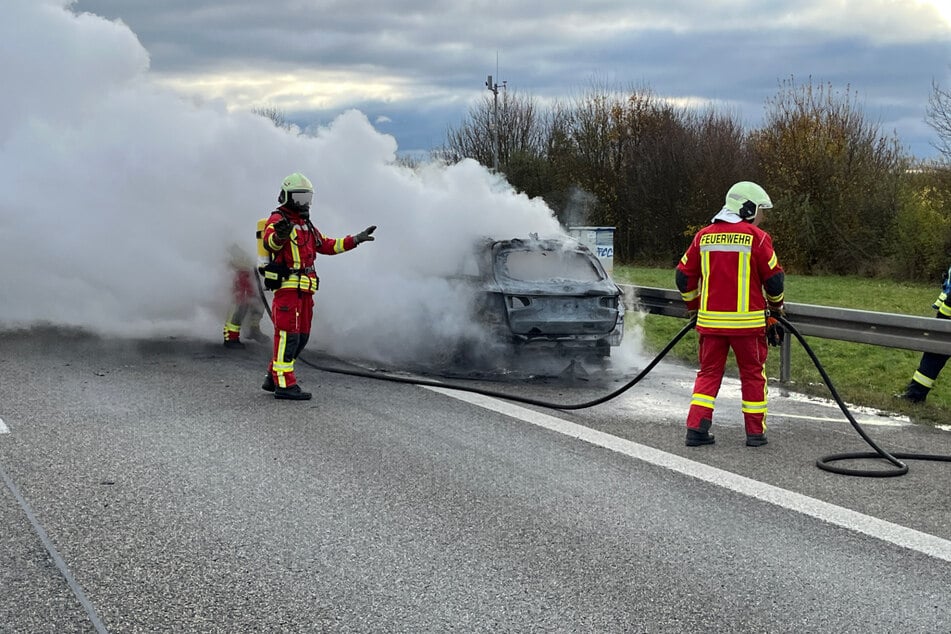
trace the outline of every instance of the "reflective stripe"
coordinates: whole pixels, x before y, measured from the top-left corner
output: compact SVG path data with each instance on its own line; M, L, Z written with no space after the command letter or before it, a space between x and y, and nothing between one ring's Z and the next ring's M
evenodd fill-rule
M341 253L345 251L344 244L344 238L339 238L335 240L334 247L334 253L337 254Z
M302 269L301 260L300 250L298 246L298 239L301 235L299 226L295 225L292 231L291 238L289 242L291 249L293 264L288 268L295 269Z
M699 393L694 393L691 400L690 405L694 407L694 405L711 409L714 409L715 399L716 397Z
M281 330L278 334L278 343L275 358L272 362L272 368L276 378L276 386L283 388L288 387L285 375L294 372L294 366L293 359L290 363L284 361L287 342L287 331Z
M227 322L224 326L224 333L226 336L229 332L234 333L240 333L241 329L241 325L230 322Z
M765 401L754 402L750 401L742 401L741 408L741 412L757 414L761 413L764 414L767 412L767 402Z
M913 376L913 380L918 383L925 387L930 389L934 387L935 379L926 376L920 372L916 371Z
M738 245L704 245L699 247L701 252L709 251L728 252L744 252L748 253L752 250L750 246Z
M730 329L744 329L761 327L765 327L765 316L762 311L740 312L730 312L708 311L701 309L698 313L697 326Z
M687 291L680 294L683 300L683 301L687 302L691 301L695 299L700 295L700 291L699 287L691 291Z
M738 261L737 278L738 282L737 287L737 300L736 305L738 312L748 312L750 301L750 261L751 249L747 249L744 253L739 256Z
M316 279L307 275L300 275L292 274L283 282L280 288L283 289L291 289L314 293L317 289L317 283Z
M700 300L700 305L699 312L703 312L706 311L709 294L708 289L708 283L710 272L710 265L709 252L701 251L700 255L701 273L701 284L699 288L701 293Z

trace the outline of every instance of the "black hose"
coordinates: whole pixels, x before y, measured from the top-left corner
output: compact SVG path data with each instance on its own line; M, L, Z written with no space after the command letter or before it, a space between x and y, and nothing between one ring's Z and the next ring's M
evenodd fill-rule
M328 372L400 383L449 389L474 393L486 396L501 398L511 401L554 409L573 410L588 408L601 404L618 396L640 382L685 335L694 327L696 320L692 318L681 330L649 364L636 376L622 387L606 395L590 401L576 404L562 404L506 394L479 388L422 379L386 376L359 370L349 370L318 365L309 361L303 357L298 357L299 361L315 369ZM260 298L266 311L273 324L272 313L260 278L255 276Z
M914 453L890 453L876 444L855 419L839 395L826 371L800 332L782 315L777 320L797 339L812 361L840 409L855 430L875 452L861 452L833 454L819 458L816 463L817 467L826 471L838 474L865 477L893 477L907 474L908 466L900 459L951 462L951 456ZM576 410L595 406L617 397L641 381L696 324L696 317L689 321L645 368L626 384L611 393L589 401L575 404L562 404L506 394L485 389L422 379L388 376L362 371L320 366L300 357L300 361L315 369L327 372L393 382L463 391L551 409ZM895 469L853 469L832 465L832 461L881 459L892 465ZM259 278L255 276L261 300L269 317L273 320L268 302Z
M835 401L852 426L874 452L861 452L833 454L819 458L816 463L817 467L823 470L838 474L865 477L891 477L903 475L908 472L908 466L899 459L951 462L951 456L914 453L890 453L880 447L870 438L862 427L855 419L839 395L828 375L813 351L799 331L783 315L777 318L787 330L795 336L811 359ZM896 468L892 469L851 469L830 464L830 463L845 460L860 460L863 459L882 459Z
M604 396L585 402L574 404L562 404L524 397L506 394L480 388L421 379L386 376L363 371L351 370L321 366L310 362L299 356L300 361L313 368L328 372L395 382L449 389L474 393L487 396L501 398L510 401L554 409L567 410L577 410L595 406L615 398L635 385L645 377L675 345L680 339L693 329L696 320L691 320L640 373L627 383L616 390Z

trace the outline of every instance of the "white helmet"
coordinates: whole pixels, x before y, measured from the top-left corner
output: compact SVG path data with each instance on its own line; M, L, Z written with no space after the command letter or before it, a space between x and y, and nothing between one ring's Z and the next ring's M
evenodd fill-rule
M309 210L314 194L314 189L310 180L298 171L284 178L278 198L278 202L291 208L299 212L305 218L309 216Z
M752 219L759 208L768 209L773 207L771 199L762 187L755 183L748 181L742 181L733 185L726 194L725 208L737 214L741 219L746 220Z

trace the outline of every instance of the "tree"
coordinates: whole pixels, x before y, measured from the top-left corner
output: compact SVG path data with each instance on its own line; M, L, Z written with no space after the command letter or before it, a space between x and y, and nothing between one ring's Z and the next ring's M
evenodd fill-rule
M888 254L898 205L900 178L908 164L895 137L881 134L877 125L868 121L848 87L839 92L830 85L796 84L792 78L782 83L778 95L768 101L765 125L752 136L753 147L763 171L763 185L770 194L777 209L771 216L770 226L786 265L802 273L871 274L878 273Z
M926 120L938 134L939 140L934 146L939 150L945 162L951 164L951 92L942 89L937 82L933 80L932 85L933 90L929 100Z
M289 131L295 128L297 126L287 120L285 112L275 106L265 106L251 109L253 113L268 119L270 119L275 126Z
M497 150L500 171L507 174L513 160L524 162L543 155L546 126L544 118L539 112L533 97L520 95L515 90L503 90L501 96L497 115L498 131L498 148L494 147L496 136L491 132L496 123L496 116L494 98L486 96L469 109L467 116L459 128L448 130L445 144L437 153L446 162L456 162L464 158L471 158L486 166L492 166Z

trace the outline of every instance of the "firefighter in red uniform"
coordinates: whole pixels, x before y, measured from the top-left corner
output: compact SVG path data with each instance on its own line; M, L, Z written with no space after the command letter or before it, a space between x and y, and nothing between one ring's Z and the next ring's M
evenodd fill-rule
M294 361L301 354L310 336L315 294L319 284L314 266L316 254L333 255L351 250L363 242L374 240L375 226L371 226L356 235L342 238L334 238L323 235L310 221L310 207L314 193L312 183L300 173L294 173L284 179L278 199L280 205L266 221L261 239L265 250L270 253L270 261L262 270L266 289L275 291L272 306L272 319L275 333L273 355L262 389L273 393L276 399L306 400L311 398L311 394L300 389L294 373Z
M772 208L771 200L761 186L744 180L732 186L727 193L725 206L713 219L712 223L696 234L676 269L676 283L691 317L695 315L699 342L699 367L687 419L686 446L714 444L714 436L709 432L712 422L715 402L722 380L728 353L732 347L739 371L747 446L756 447L767 444L765 418L767 411L767 389L765 367L769 345L781 345L784 335L783 328L773 315L783 315L784 273L776 257L770 235L760 228L764 209Z
M263 309L252 277L255 273L254 260L239 244L232 244L229 249L230 264L233 271L232 288L232 304L223 327L224 347L229 348L244 348L244 344L241 340L242 326L247 336L257 342L263 343L270 339L260 330L260 323L263 316Z

